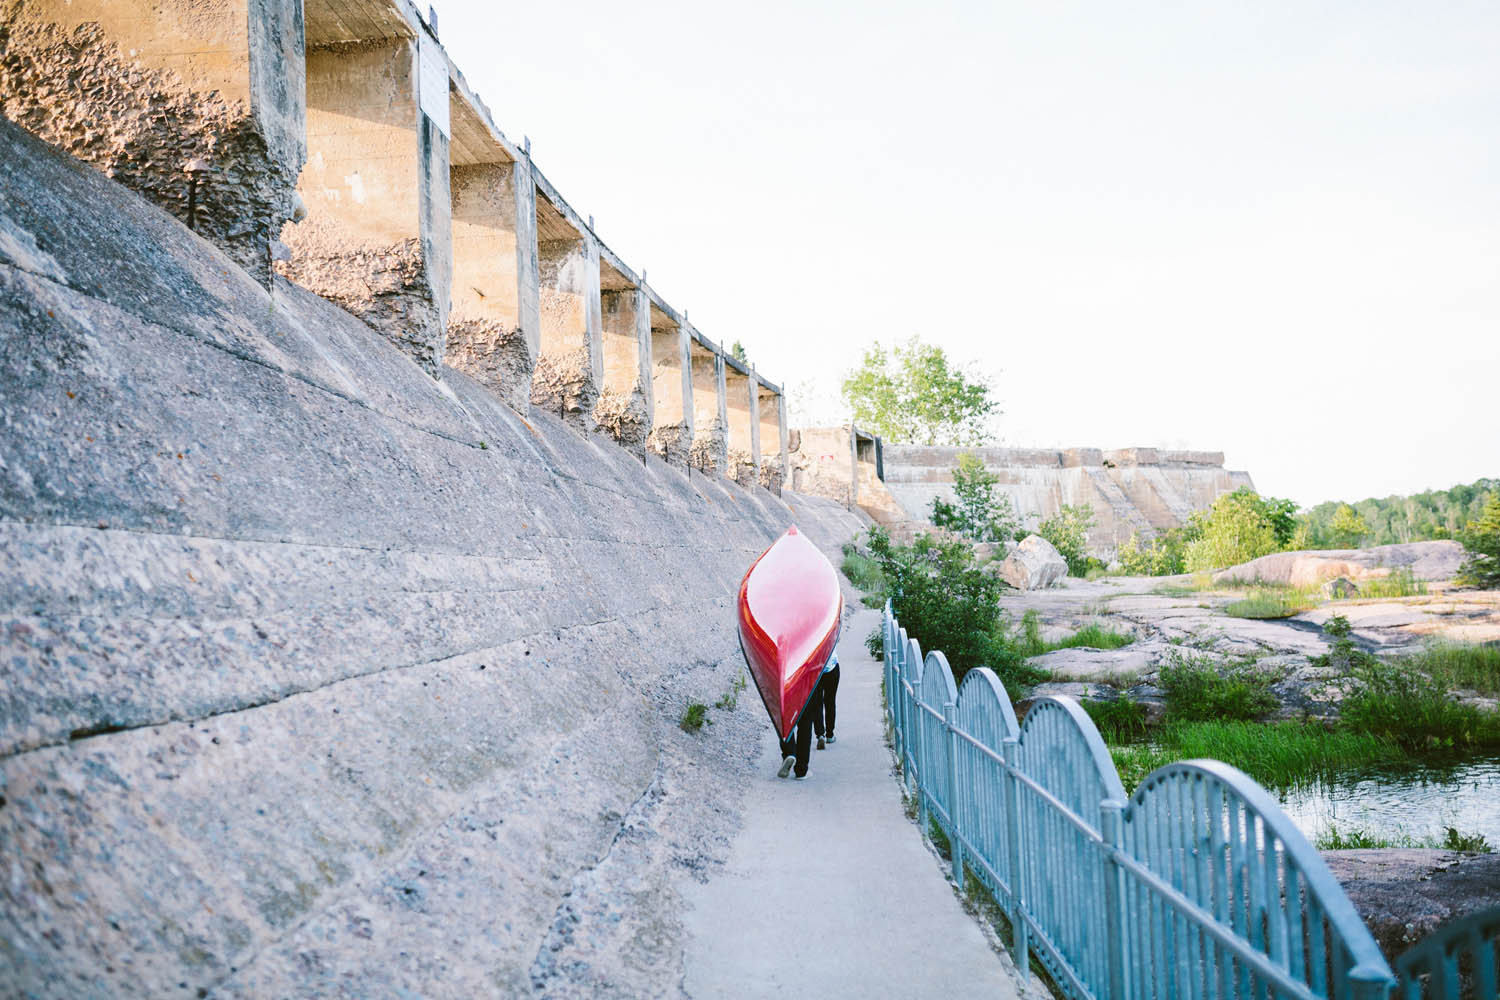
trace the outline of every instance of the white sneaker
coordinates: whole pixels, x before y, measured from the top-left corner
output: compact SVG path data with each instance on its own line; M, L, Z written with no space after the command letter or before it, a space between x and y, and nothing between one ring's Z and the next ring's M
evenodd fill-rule
M777 777L784 779L790 774L795 763L795 758L787 755L784 759L777 773Z

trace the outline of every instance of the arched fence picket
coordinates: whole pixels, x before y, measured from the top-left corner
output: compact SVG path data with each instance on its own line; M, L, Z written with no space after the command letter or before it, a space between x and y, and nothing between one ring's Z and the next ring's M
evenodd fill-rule
M1156 770L1128 800L1104 741L1087 713L1071 698L1047 697L1034 702L1021 726L1000 679L986 667L970 670L958 687L942 651L927 652L901 628L887 602L884 627L888 721L908 791L915 796L923 831L932 820L950 840L956 879L972 877L985 886L1010 919L1017 968L1025 975L1033 954L1065 992L1081 1000L1183 998L1384 1000L1397 983L1368 930L1320 857L1267 792L1242 772L1216 761L1183 761Z

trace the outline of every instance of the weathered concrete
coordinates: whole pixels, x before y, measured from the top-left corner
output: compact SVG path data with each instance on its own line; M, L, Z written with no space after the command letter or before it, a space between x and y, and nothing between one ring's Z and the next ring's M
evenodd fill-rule
M758 430L757 445L760 458L759 476L761 485L779 495L787 476L787 465L789 457L784 396L762 383L755 387Z
M728 446L724 360L722 355L708 348L695 336L691 327L684 324L689 335L688 340L694 415L692 441L689 458L691 467L708 475L722 476L726 474L728 462Z
M269 277L273 240L296 209L295 180L304 160L304 39L300 4L291 0L224 0L208 5L181 0L8 0L0 6L0 114L153 201L226 251L234 261L264 283Z
M677 315L657 299L649 290L652 346L653 424L648 441L649 449L670 464L688 468L694 421L693 387L688 334Z
M754 413L758 405L754 391L756 385L750 373L744 370L730 358L726 358L724 369L725 409L727 424L727 476L744 486L755 486L759 480L759 468L758 430Z
M535 222L535 196L529 161L522 159L506 162L453 165L451 173L454 276L452 309L449 319L446 363L490 388L521 413L529 409L534 369L540 342L539 284L540 278Z
M685 993L694 998L877 997L1017 997L1019 993L1010 960L987 941L975 920L966 914L913 823L904 814L899 784L893 776L881 718L881 666L863 649L863 637L880 622L878 613L863 609L849 617L839 645L841 665L837 741L825 751L814 751L806 781L776 779L777 743L763 725L755 775L747 796L745 819L723 872L687 890ZM764 718L759 704L750 709Z
M595 422L622 445L635 450L643 449L653 426L652 334L649 296L636 277L610 253L609 260L601 264L603 387L594 415Z
M911 520L928 521L933 497L953 500L953 473L960 451L973 451L998 478L997 489L1009 497L1024 526L1032 528L1066 504L1090 506L1096 517L1089 534L1090 551L1109 557L1136 532L1146 539L1182 523L1194 511L1208 508L1219 495L1253 483L1247 473L1224 470L1222 453L1137 448L1114 450L1079 448L1058 450L985 447L972 449L884 444L884 482Z
M452 273L452 252L449 141L418 107L418 47L416 38L396 36L307 48L307 162L297 186L307 208L307 218L282 230L292 258L277 265L279 272L366 321L436 378L444 360Z
M452 370L439 383L351 315L283 279L268 292L165 214L0 121L0 773L0 981L16 993L46 997L145 996L658 995L681 979L680 879L718 863L740 814L751 716L727 717L703 740L675 728L686 699L711 702L741 670L730 610L740 570L793 519L771 495L647 462L539 413L525 422L485 387ZM841 508L796 496L797 524L832 552L859 524Z
M593 412L599 398L603 361L600 285L600 247L590 232L575 225L567 213L541 192L536 200L540 286L540 347L532 388L532 405L558 415L586 432L594 428Z

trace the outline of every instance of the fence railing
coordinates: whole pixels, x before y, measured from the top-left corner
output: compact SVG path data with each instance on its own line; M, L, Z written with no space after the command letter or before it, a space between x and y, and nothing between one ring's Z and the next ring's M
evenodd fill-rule
M1032 704L1021 726L1001 682L989 668L971 669L958 688L943 652L923 653L897 622L888 603L884 614L885 686L894 746L924 830L934 821L950 841L955 878L964 886L967 873L985 886L1010 920L1015 965L1024 977L1034 954L1058 986L1075 997L1119 1000L1282 997L1369 1000L1388 997L1396 981L1367 927L1319 855L1265 790L1242 772L1214 760L1183 761L1153 771L1128 800L1105 743L1087 713L1069 697L1045 697Z
M1406 1000L1461 1000L1467 996L1485 999L1500 997L1500 906L1467 915L1444 925L1397 958L1396 967L1401 979L1401 999Z

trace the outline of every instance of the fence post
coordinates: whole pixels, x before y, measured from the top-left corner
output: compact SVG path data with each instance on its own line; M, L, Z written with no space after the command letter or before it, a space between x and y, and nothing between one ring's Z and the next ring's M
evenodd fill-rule
M1386 1000L1390 997L1394 984L1389 975L1382 969L1375 969L1359 966L1350 971L1350 993L1352 1000Z
M965 886L963 851L963 829L960 818L962 814L958 776L958 740L956 718L956 704L948 701L944 706L944 724L949 794L948 808L951 827L950 834L950 845L954 877L962 893Z
M1021 860L1021 825L1018 805L1019 793L1012 769L1017 765L1019 756L1019 738L1007 737L1002 742L1003 773L1007 846L1011 883L1010 916L1013 939L1012 946L1014 963L1024 986L1029 983L1029 961L1028 928L1025 918L1026 889Z
M1125 929L1128 924L1126 917L1123 872L1118 862L1117 852L1123 847L1123 804L1111 798L1101 803L1101 826L1103 866L1105 881L1105 924L1108 959L1109 997L1125 1000L1127 996L1127 981L1125 965Z

